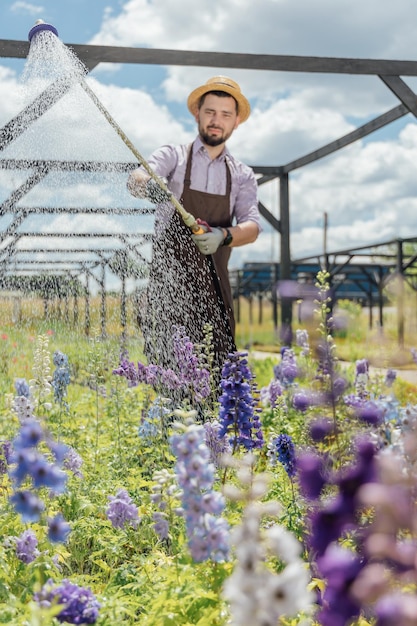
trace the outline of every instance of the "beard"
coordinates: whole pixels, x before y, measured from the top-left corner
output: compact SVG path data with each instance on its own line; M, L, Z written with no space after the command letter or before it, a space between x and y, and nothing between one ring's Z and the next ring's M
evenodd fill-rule
M199 126L199 134L202 140L206 145L213 146L217 146L225 143L232 133L227 133L221 132L221 134L213 136L209 134L210 132L210 127L206 130Z

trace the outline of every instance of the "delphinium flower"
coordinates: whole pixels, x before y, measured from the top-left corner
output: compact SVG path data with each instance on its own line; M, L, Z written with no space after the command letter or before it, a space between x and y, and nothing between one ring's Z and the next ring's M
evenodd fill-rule
M278 403L278 399L283 400L283 387L280 381L276 379L271 380L269 384L261 389L260 393L260 397L261 403L265 406L269 406L274 409Z
M80 469L83 463L83 459L75 449L69 446L68 448L63 461L63 467L67 470L71 471L76 478L83 478L83 474Z
M23 522L38 522L42 513L45 509L45 504L37 495L28 490L19 490L10 496L10 501L16 512L20 514Z
M256 406L256 401L252 394L251 384L253 377L246 358L247 353L236 352L229 355L222 368L222 378L220 384L222 393L219 399L220 406L219 419L221 426L219 436L223 437L227 435L234 451L241 446L247 450L255 448L261 448L264 444L263 435Z
M29 398L30 396L30 389L29 385L26 380L26 379L19 378L15 380L15 387L16 395L19 397L23 396L24 397Z
M170 437L171 446L176 458L175 470L179 485L182 491L182 506L184 513L189 549L194 561L201 562L206 560L223 561L228 559L229 551L229 527L226 519L220 516L225 506L224 498L221 493L213 489L215 477L214 467L210 460L210 452L205 443L205 430L203 426L194 424L191 411L186 418L186 424L174 423L175 433Z
M137 507L132 500L128 493L125 489L119 489L116 494L116 496L108 496L109 504L105 511L114 528L124 528L129 525L136 528L140 521Z
M412 357L412 358L415 364L417 364L417 350L416 348L412 348L410 349Z
M397 377L397 371L390 368L386 370L385 380L385 384L387 387L391 387L395 381Z
M206 399L210 394L210 373L206 368L202 367L199 359L194 350L194 346L185 332L185 327L180 326L174 328L173 343L174 352L179 372L180 378L184 385L189 387L192 392L192 400L196 402L200 402Z
M174 353L177 365L177 371L151 363L147 365L140 363L136 365L128 360L126 356L122 358L118 368L114 369L112 373L125 377L128 381L129 386L136 386L143 381L159 390L181 391L182 397L186 392L192 401L201 403L211 394L210 383L210 372L201 363L193 344L185 333L185 327L174 327L173 334L173 343Z
M383 403L378 399L368 399L353 395L349 395L344 397L345 404L352 408L357 418L366 424L375 426L382 423L384 415L384 410Z
M49 338L47 335L39 335L37 338L37 343L34 354L34 361L32 370L33 374L33 378L29 382L31 397L34 398L35 405L39 411L42 407L49 410L50 405L46 400L51 393L52 389L50 370L50 354L48 350Z
M291 348L287 347L283 347L281 350L281 362L274 367L274 374L276 379L281 383L283 387L287 387L292 385L295 379L299 374L299 369L297 364L295 352Z
M169 418L172 414L172 410L168 407L171 403L170 399L157 396L148 410L143 412L138 429L138 436L145 441L151 441L161 434L166 436L166 432Z
M309 422L308 428L309 434L313 442L318 443L322 443L329 437L335 434L335 425L333 421L326 417L319 417Z
M16 555L23 563L28 564L35 560L40 553L37 548L38 544L38 540L33 530L27 528L20 536L16 538L15 547L16 545Z
M309 340L308 331L306 330L296 329L296 345L302 348L301 353L302 356L307 356L310 352Z
M12 441L0 441L0 475L7 473L9 464L10 464L12 456Z
M358 580L354 583L352 592L357 601L362 603L370 615L374 616L378 625L392 626L417 623L417 604L415 600L414 584L417 579L417 552L415 494L417 454L416 439L417 425L415 422L410 431L400 431L401 444L397 448L387 447L377 453L376 461L378 472L378 483L362 485L358 495L358 500L363 507L372 508L373 513L371 522L364 533L363 552L368 560Z
M43 492L51 497L64 492L66 487L67 475L62 466L66 455L68 451L68 447L55 441L36 418L32 415L21 422L20 430L12 441L12 450L9 462L9 475L12 482L13 492L9 499L16 512L20 514L24 522L35 522L39 521L46 508L41 496ZM63 519L59 524L49 524L48 536L53 541L63 541L67 538L70 528ZM58 516L57 520L62 520Z
M369 361L366 359L358 359L356 363L355 384L356 394L360 399L365 399L369 398L368 384L369 380Z
M231 447L228 439L219 435L221 426L218 420L211 421L208 421L203 424L205 431L205 442L210 452L210 460L214 465L217 468L221 467L221 460L223 455L231 452Z
M48 518L48 537L51 542L56 543L65 543L71 531L71 527L63 518L62 514L58 513L54 518Z
M44 433L41 425L35 418L28 419L22 424L19 432L13 441L13 446L12 467L9 473L15 487L20 487L24 480L27 478L31 479L32 483L35 488L46 487L50 488L52 492L56 494L64 491L67 478L67 474L63 471L58 464L48 461L47 457L36 448L40 442L45 439Z
M30 418L33 414L34 408L34 402L31 393L29 385L25 379L20 378L15 380L15 386L16 394L14 398L12 407L14 411L17 415L20 422L24 421L26 418Z
M50 578L43 586L41 590L34 594L34 600L43 608L59 605L63 607L55 618L60 622L66 622L72 624L91 624L95 623L99 615L100 605L96 598L89 588L84 588L72 583L67 579L62 580L59 584L55 584Z
M286 434L281 434L272 439L268 447L269 449L268 453L271 463L275 465L277 461L282 464L288 476L292 479L296 473L296 464L295 447L291 436Z
M233 572L226 580L223 586L223 596L229 604L231 616L230 623L234 626L276 626L282 618L296 617L301 611L306 612L312 607L313 596L308 590L310 576L308 568L301 557L302 546L292 533L282 526L264 522L264 518L276 518L282 509L276 501L260 502L268 488L268 475L253 473L254 456L250 452L240 461L229 459L229 463L233 466L244 488L238 489L232 485L225 485L225 495L235 501L242 501L244 505L241 524L234 527L231 533L231 543L235 548L236 562ZM268 567L268 563L271 558L279 561L281 565L279 573Z
M334 495L323 502L310 500L310 511L308 516L310 528L308 539L309 548L315 559L316 575L326 580L326 585L322 600L322 607L318 616L319 623L324 625L345 624L359 615L361 610L361 603L356 600L350 592L352 586L366 564L366 559L363 552L363 528L358 526L358 516L361 506L359 499L359 492L364 485L377 482L375 459L376 449L369 439L363 438L356 441L356 457L353 463L336 472L325 474L322 466L310 467L310 476L316 483L314 489L321 493L326 479L335 491ZM357 545L356 552L340 547L338 543L349 532ZM307 465L300 457L297 461L301 486L307 479ZM344 595L343 604L340 598Z
M154 483L152 487L152 493L150 497L151 501L159 509L153 512L152 517L154 523L153 527L156 533L161 540L166 540L169 536L170 524L172 520L173 513L182 514L182 510L179 504L179 499L181 498L182 492L177 483L175 474L166 469L162 469L155 472L153 476Z
M65 403L65 398L67 394L67 389L70 382L70 375L69 364L67 355L58 350L53 353L53 361L55 368L52 378L52 385L54 392L54 397L55 401L62 405Z

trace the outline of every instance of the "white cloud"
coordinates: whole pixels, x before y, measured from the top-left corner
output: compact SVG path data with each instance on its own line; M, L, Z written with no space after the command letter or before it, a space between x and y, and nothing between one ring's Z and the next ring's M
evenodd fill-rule
M33 15L38 15L44 11L44 7L41 5L34 5L34 4L22 1L15 1L10 7L10 11L17 13Z

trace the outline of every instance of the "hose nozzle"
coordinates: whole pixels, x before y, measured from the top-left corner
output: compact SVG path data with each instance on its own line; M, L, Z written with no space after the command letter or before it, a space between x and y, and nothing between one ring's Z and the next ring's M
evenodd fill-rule
M32 39L35 34L42 31L46 30L50 31L55 34L58 38L58 32L56 28L52 25L45 22L41 19L38 19L35 23L35 24L31 29L28 34L28 39L30 43Z

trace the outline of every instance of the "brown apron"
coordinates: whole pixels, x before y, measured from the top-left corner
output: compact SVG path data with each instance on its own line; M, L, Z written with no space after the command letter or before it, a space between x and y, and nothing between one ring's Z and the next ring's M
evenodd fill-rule
M233 305L232 296L227 271L227 264L231 250L227 247L221 247L211 258L201 254L191 238L191 231L183 222L176 210L169 218L169 223L162 228L157 228L153 239L152 256L147 292L147 304L142 326L145 353L149 362L178 371L177 360L174 353L173 332L177 326L184 327L186 334L195 345L203 342L205 325L210 324L213 336L214 362L220 373L223 364L229 353L235 351ZM186 170L182 200L187 211L214 226L231 226L229 204L231 181L229 168L226 164L227 181L226 196L220 196L190 189L190 178L192 153L190 149Z
M223 196L215 194L194 190L190 188L191 181L192 149L190 148L188 157L181 202L184 207L193 217L202 219L207 222L210 226L214 226L226 228L231 226L230 210L231 174L227 163L225 163L226 171L226 194ZM212 256L217 277L213 275L213 279L218 281L226 313L228 316L232 334L234 337L235 331L235 322L233 308L233 299L229 279L228 266L231 250L229 246L220 246L216 252Z

